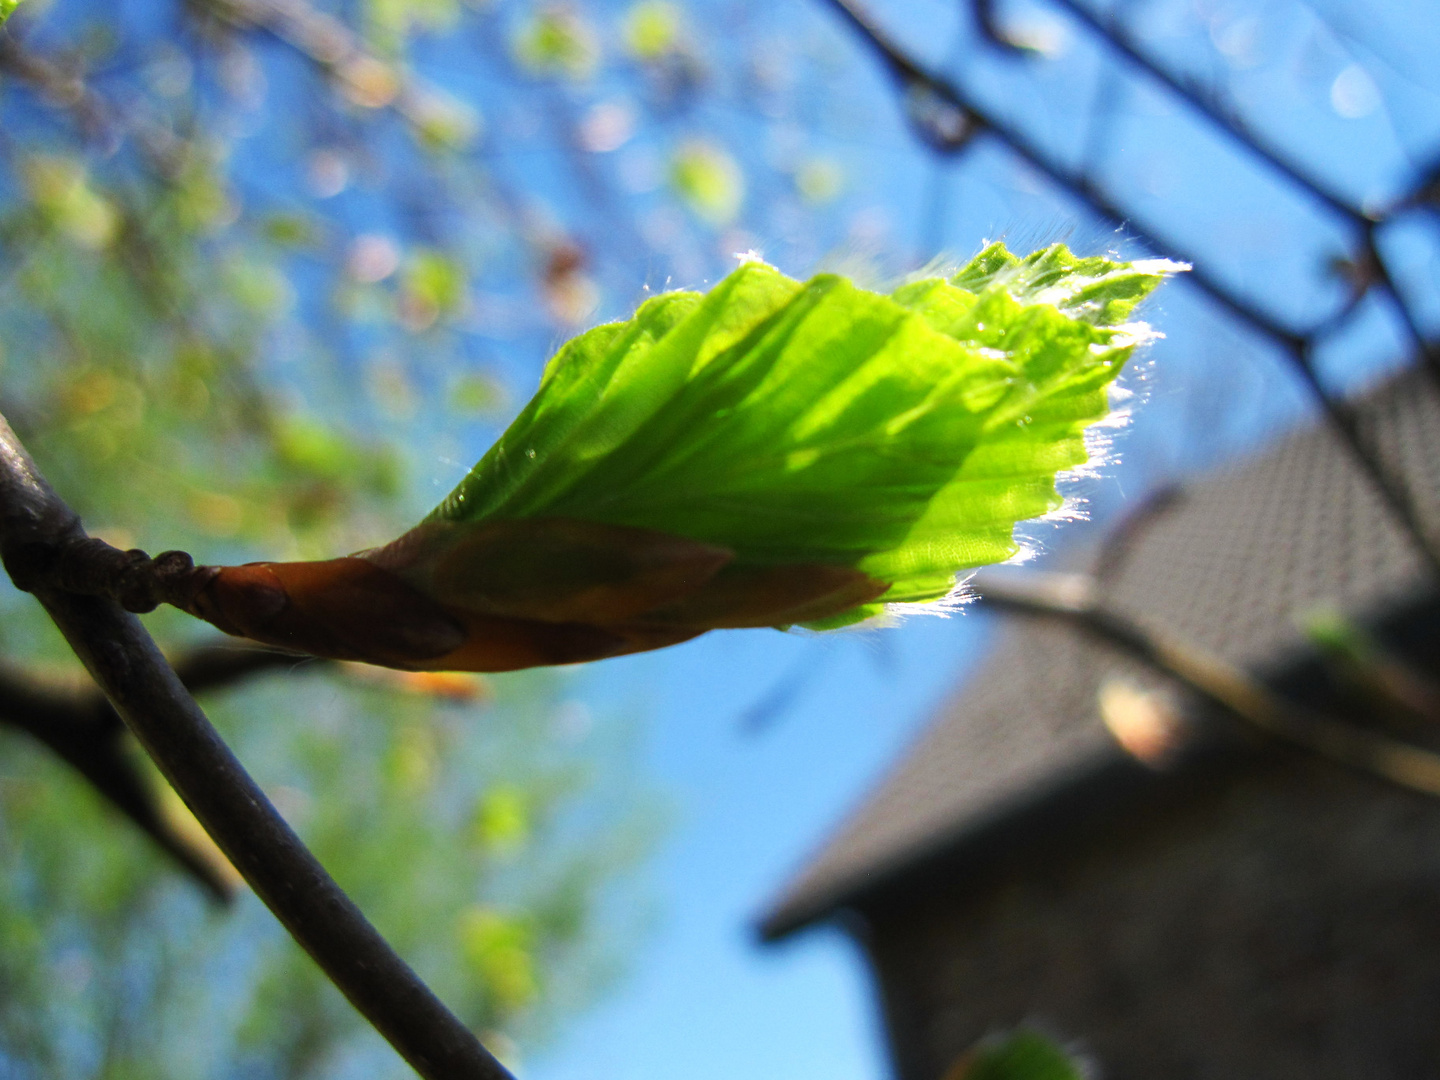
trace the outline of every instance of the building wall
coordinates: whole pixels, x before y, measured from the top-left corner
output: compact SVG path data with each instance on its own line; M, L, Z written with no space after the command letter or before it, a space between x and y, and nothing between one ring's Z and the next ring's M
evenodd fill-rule
M879 976L898 1072L904 1080L937 1080L958 1054L989 1032L1031 1020L1084 1049L1108 1080L1440 1080L1440 802L1314 760L1289 757L1218 771L1159 806L1153 799L990 859L987 865L961 864L924 885L873 903L864 911L870 955Z

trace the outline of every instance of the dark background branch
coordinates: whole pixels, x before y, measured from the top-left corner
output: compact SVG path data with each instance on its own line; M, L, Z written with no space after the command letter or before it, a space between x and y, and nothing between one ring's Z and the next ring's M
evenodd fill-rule
M986 605L1020 615L1062 621L1167 676L1265 734L1348 767L1359 769L1424 794L1440 797L1440 754L1311 710L1278 693L1250 673L1184 640L1150 631L1099 603L1097 582L1091 575L1033 571L1010 573L992 571L976 577L974 586Z
M182 836L165 816L152 785L127 753L124 725L100 694L83 695L63 688L43 686L31 676L0 665L0 722L30 735L77 771L90 785L151 838L218 901L227 903L234 893L223 867L217 867L209 855Z
M148 777L135 764L125 737L125 726L104 695L93 686L47 677L0 662L0 724L25 733L62 759L110 803L153 840L220 903L232 899L231 868L217 865L212 850L196 846L176 829L165 813ZM212 643L191 647L171 661L185 688L196 694L229 687L266 671L293 667L310 659L283 652L220 639ZM308 666L330 666L323 661L309 661Z

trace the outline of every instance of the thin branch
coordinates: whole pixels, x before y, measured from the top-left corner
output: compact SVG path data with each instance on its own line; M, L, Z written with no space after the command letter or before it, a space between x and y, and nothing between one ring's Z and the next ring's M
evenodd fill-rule
M1299 165L1224 104L1198 81L1177 75L1147 56L1117 19L1103 20L1076 0L1050 0L1062 8L1221 131L1231 141L1360 230L1363 247L1377 268L1377 283L1394 304L1421 361L1435 377L1440 377L1440 352L1426 341L1409 301L1399 289L1377 249L1375 229L1389 218L1389 211L1367 211L1353 204Z
M447 95L393 63L380 59L339 19L300 0L199 0L197 7L237 30L260 30L290 48L333 82L349 100L367 109L390 109L421 133L431 129L446 109L453 107Z
M13 36L0 36L0 70L31 87L51 107L71 113L81 133L88 138L117 145L123 133L133 135L148 161L160 175L173 176L182 165L183 149L181 141L162 124L137 110L133 102L122 108L114 101L96 92L85 80L81 72L27 49Z
M1243 669L1178 637L1145 629L1099 603L1095 581L1088 575L1033 571L1018 575L982 574L973 583L984 602L1005 611L1066 622L1170 677L1269 736L1424 794L1440 797L1440 754L1310 710L1279 694Z
M8 33L0 37L0 70L35 89L49 105L73 112L83 133L91 138L107 134L113 121L108 105L90 90L80 76L28 50L12 35Z
M1379 248L1376 232L1378 222L1369 224L1365 232L1366 255L1383 291L1389 298L1399 316L1413 347L1433 379L1440 383L1440 343L1428 341L1425 337L1413 306L1396 281Z
M953 114L956 136L950 149L965 146L977 133L988 132L1017 156L1089 205L1091 210L1114 227L1125 229L1158 255L1194 265L1194 258L1119 206L1090 178L1067 167L1015 128L985 111L953 82L926 69L885 34L855 0L821 0L837 11L884 63L903 90L912 123L916 123L915 100L927 102L927 116L944 106ZM1355 460L1362 467L1433 576L1440 580L1440 557L1405 486L1399 481L1363 438L1352 406L1329 393L1312 362L1315 331L1301 332L1285 326L1197 266L1187 278L1232 315L1281 347ZM936 141L927 128L920 128L918 135L934 146Z
M47 485L8 425L0 417L0 554L16 582L36 595L123 720L245 880L351 1002L422 1076L432 1080L510 1080L510 1075L389 946L284 821L205 717L138 620L110 599L63 592L49 580L29 576L51 553L84 537L78 517Z
M1357 226L1364 226L1373 218L1304 169L1227 107L1203 85L1187 77L1179 76L1147 56L1118 21L1101 19L1076 0L1050 0L1099 36L1136 66L1161 84L1253 156L1318 201Z

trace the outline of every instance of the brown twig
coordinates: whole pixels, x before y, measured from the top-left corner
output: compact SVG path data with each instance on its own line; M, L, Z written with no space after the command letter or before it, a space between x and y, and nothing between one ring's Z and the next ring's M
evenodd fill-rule
M422 1076L435 1080L509 1080L510 1075L389 946L294 833L219 736L137 619L108 598L67 593L41 576L27 582L117 712L237 870L346 997ZM84 536L78 517L47 485L9 426L0 417L0 555L30 572L45 561L36 550L58 550Z
M1112 646L1175 680L1268 735L1349 767L1356 768L1427 795L1440 796L1440 754L1310 710L1273 691L1250 673L1178 637L1143 628L1099 603L1094 580L1089 575L1032 571L1014 575L994 572L976 577L974 584L984 603L1019 614L1063 621Z

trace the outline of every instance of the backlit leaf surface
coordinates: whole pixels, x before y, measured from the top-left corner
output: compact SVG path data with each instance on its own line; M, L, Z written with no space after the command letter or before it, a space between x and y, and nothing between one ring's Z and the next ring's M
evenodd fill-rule
M1055 475L1088 461L1083 431L1108 413L1107 391L1144 329L1125 321L1171 266L1075 257L1060 244L1019 259L994 243L953 276L922 278L881 296L831 274L800 283L759 262L746 262L706 294L675 292L651 298L630 320L600 326L572 340L550 361L535 398L428 521L461 524L554 517L652 530L731 549L739 568L818 564L854 568L890 586L878 600L808 624L821 629L864 619L888 603L932 602L952 590L956 573L1013 556L1015 523L1059 508Z

